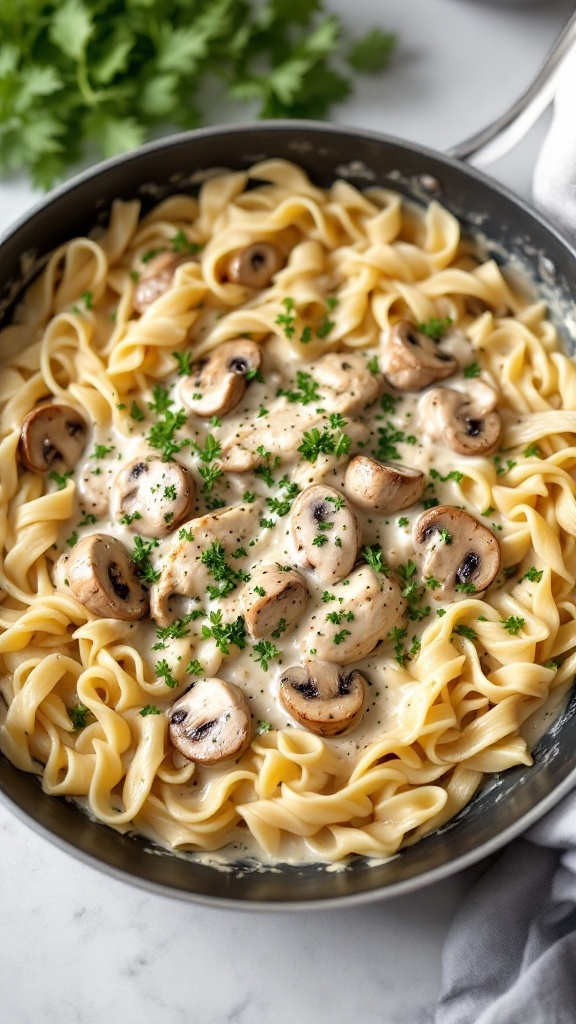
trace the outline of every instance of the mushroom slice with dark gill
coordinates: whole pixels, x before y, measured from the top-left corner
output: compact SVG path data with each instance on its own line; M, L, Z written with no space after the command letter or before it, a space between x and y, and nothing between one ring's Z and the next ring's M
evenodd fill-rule
M399 580L391 574L388 578L383 572L377 572L365 563L356 567L347 579L333 586L329 593L333 601L321 605L310 618L307 631L301 643L301 649L305 657L310 650L314 650L318 659L335 664L346 665L366 657L381 642L386 640L391 630L402 622L406 607L406 603Z
M442 584L442 595L453 598L460 592L481 595L493 581L499 570L501 558L499 545L492 532L463 510L447 505L442 505L427 510L415 522L413 532L414 551L422 557L422 573L424 577L432 576Z
M294 666L283 673L280 680L279 698L286 712L303 727L321 736L335 736L351 730L357 723L362 713L365 696L365 679L358 670L346 671L338 665L310 660L305 666Z
M166 462L156 458L142 458L134 460L125 466L116 477L113 488L116 516L134 532L149 537L160 538L172 531L188 518L195 500L194 480L186 468L175 462Z
M309 595L308 589L301 575L294 569L273 564L260 567L251 571L251 578L242 591L242 601L246 625L250 634L255 640L269 636L275 631L280 635L298 620L307 603Z
M252 371L257 371L261 362L261 351L259 346L250 340L238 338L224 343L214 349L203 359L192 366L191 374L184 378L180 386L181 400L190 411L201 417L219 416L224 415L237 405L243 396L247 385L247 375Z
M356 455L349 463L345 473L344 490L347 496L361 509L381 513L391 513L408 508L421 499L426 484L424 474L420 471L395 463L387 463L362 455Z
M226 267L226 277L231 282L256 289L263 289L269 287L275 274L285 266L286 260L280 249L273 243L262 241L256 241L235 253L230 259Z
M327 584L334 583L344 578L350 571L355 563L361 539L361 531L355 516L343 494L336 489L317 483L308 487L298 495L292 507L290 523L293 541L299 561L307 568L313 568L321 581Z
M173 706L170 713L169 735L172 743L187 759L205 765L211 765L240 755L249 745L252 731L251 716L246 697L237 685L216 678L199 679Z
M147 614L149 605L147 589L137 577L134 566L126 549L120 541L111 536L103 534L93 534L85 537L74 546L66 564L66 576L71 591L76 599L90 611L103 618L112 618L127 621L135 621Z
M18 449L19 458L23 466L30 471L40 474L47 472L54 464L60 462L70 471L74 469L86 444L87 428L84 418L73 408L57 404L46 404L37 407L28 414L23 421Z
M466 393L447 388L434 388L420 400L419 416L425 432L433 439L442 440L446 445L459 454L469 456L491 454L498 448L502 430L502 420L495 407L498 397L494 389L482 381L470 382Z
M144 265L134 292L133 301L133 307L138 313L142 314L159 298L169 290L172 285L176 269L185 262L198 262L198 258L188 254L184 255L168 251L160 253Z
M334 394L330 410L355 416L361 414L378 399L383 389L384 380L382 374L372 372L365 357L359 353L348 351L327 353L316 360L313 368L314 378L322 388L329 388Z
M454 356L441 350L439 343L417 329L414 324L406 320L401 320L388 330L382 341L380 363L387 381L395 388L402 391L419 391L436 381L447 378L457 371L458 363Z

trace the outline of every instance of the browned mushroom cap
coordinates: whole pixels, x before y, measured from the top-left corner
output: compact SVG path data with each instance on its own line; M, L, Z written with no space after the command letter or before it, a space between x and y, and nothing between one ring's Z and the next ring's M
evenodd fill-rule
M159 538L172 531L188 518L195 500L195 490L193 478L186 468L175 462L168 463L156 458L139 458L129 463L118 474L113 484L116 516L133 531L148 537Z
M247 701L242 691L236 685L217 678L199 679L174 705L170 713L169 735L173 744L188 760L209 765L240 755L249 745L251 737L251 717Z
M245 392L248 373L258 370L261 362L261 351L259 346L250 340L238 338L224 343L212 350L207 357L193 366L191 375L185 378L180 387L181 399L190 411L201 417L210 417L216 415L224 415L237 405Z
M249 245L232 256L227 264L226 275L229 280L235 283L257 289L261 289L269 287L275 274L285 266L286 260L280 249L272 243L262 241L258 241Z
M306 666L294 666L283 673L280 680L279 697L284 708L300 725L321 736L335 736L350 730L359 721L364 703L364 678L359 671L347 672L337 665L320 662L309 661Z
M265 565L252 571L250 580L242 591L242 600L246 625L252 637L256 639L268 636L277 630L279 635L292 625L300 616L308 600L309 594L308 589L302 577L296 570L289 567L284 568L277 565Z
M326 584L338 582L348 574L355 563L361 539L361 531L357 520L346 499L339 490L320 484L308 486L296 499L291 510L291 530L293 540L299 559L305 567L314 568L321 581Z
M101 617L132 621L142 618L148 611L148 591L138 578L127 551L120 541L113 537L103 534L93 534L83 538L74 547L67 563L67 578L74 597L90 611Z
M146 264L140 275L133 297L133 307L139 313L143 313L159 298L168 291L172 284L176 269L185 262L198 262L198 258L189 254L184 255L168 251L160 253Z
M482 594L495 578L499 570L501 557L498 543L492 532L466 512L447 504L426 510L414 524L413 539L415 551L422 556L422 575L433 577L442 583L443 595L455 597L459 589L465 593L469 587L473 593Z
M346 665L364 658L382 641L386 639L390 631L402 621L406 606L399 581L393 576L388 577L365 564L357 567L346 580L332 587L330 594L336 600L320 607L310 619L308 630L302 641L303 653L314 650L318 659L337 664Z
M378 398L382 391L384 382L382 374L372 372L365 357L359 353L349 352L329 352L317 359L314 365L314 378L320 386L330 388L338 397L334 404L337 412L359 415Z
M458 454L470 456L491 454L498 448L502 429L501 417L495 409L497 394L490 386L483 382L470 382L467 394L448 388L434 388L420 401L420 416L426 432L431 438L441 440L449 447Z
M69 406L56 404L47 404L38 407L30 412L23 421L18 449L19 460L26 469L39 474L46 472L56 462L62 462L68 470L73 470L85 446L87 430L85 419Z
M394 325L383 340L381 355L381 364L385 375L390 384L398 390L409 391L419 391L438 380L444 379L455 373L458 368L458 363L454 356L441 350L438 343L419 330L410 321L404 320Z
M363 455L357 455L350 462L346 470L344 485L345 494L360 508L382 513L392 513L409 507L421 499L425 486L425 478L423 472L394 463L385 463Z

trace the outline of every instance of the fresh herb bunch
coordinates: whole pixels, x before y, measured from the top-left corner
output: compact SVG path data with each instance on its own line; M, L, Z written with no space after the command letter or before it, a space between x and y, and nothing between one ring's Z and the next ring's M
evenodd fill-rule
M376 28L350 45L343 42L344 27L340 19L327 11L323 0L70 0L2 0L0 14L0 173L28 170L37 186L50 187L70 166L87 156L106 157L133 148L163 128L195 128L203 119L198 104L199 88L207 81L213 93L216 79L220 79L222 96L259 105L259 117L324 117L333 103L343 100L352 90L351 76L334 67L335 59L344 56L353 70L374 73L384 68L394 48L395 36Z

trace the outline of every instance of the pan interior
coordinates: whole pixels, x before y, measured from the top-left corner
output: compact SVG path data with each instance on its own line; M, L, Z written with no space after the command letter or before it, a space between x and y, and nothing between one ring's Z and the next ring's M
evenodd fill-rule
M139 197L147 209L172 192L194 192L210 167L241 169L267 157L281 157L300 164L318 186L327 186L337 177L344 177L360 188L375 184L397 190L420 204L436 198L459 219L465 234L472 236L484 252L515 275L519 273L544 297L568 353L576 351L576 323L573 286L575 255L561 238L522 203L484 177L432 152L371 134L322 125L280 122L246 127L203 131L169 139L104 165L57 191L4 239L0 264L0 316L8 323L16 299L50 252L69 237L89 233L97 222L105 222L113 200ZM138 836L122 835L82 814L72 802L43 795L38 779L18 771L4 759L0 759L0 787L14 810L51 839L94 864L141 885L190 899L255 906L296 906L366 899L394 894L446 875L496 849L538 816L567 790L576 777L576 699L574 695L560 718L536 746L533 767L512 769L493 778L452 822L389 860L377 862L359 858L342 867L312 864L263 866L247 861L218 870L187 855L171 855Z

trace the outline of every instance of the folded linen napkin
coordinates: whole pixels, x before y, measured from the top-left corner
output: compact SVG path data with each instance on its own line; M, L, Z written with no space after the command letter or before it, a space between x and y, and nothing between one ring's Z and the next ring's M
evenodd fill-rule
M465 897L451 927L444 950L442 990L436 1013L436 1024L576 1024L576 792L572 792L522 838L509 845ZM538 159L533 181L533 199L538 208L576 245L576 46L566 58L559 75L552 123Z

